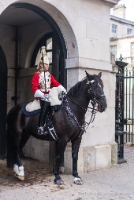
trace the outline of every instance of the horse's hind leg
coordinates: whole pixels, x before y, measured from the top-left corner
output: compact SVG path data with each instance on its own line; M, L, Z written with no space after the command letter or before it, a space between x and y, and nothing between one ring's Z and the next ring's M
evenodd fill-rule
M30 134L26 133L28 132L23 132L22 137L20 144L20 151L21 151L30 137Z
M57 146L55 147L57 147L55 160L54 167L54 174L55 176L54 183L59 185L63 184L63 182L60 176L59 175L59 171L60 165L62 161L62 159L64 155L65 148L67 144L67 142L65 141L60 141L60 140L57 142Z
M79 185L83 184L83 182L79 176L78 174L77 167L78 155L81 139L80 137L79 139L72 141L72 152L73 166L72 165L73 171L73 175L75 178L74 179L74 183L78 184Z
M22 149L26 143L30 136L30 135L25 132L21 133L19 133L18 132L17 137L15 141L15 158L14 171L16 175L20 180L24 180L24 168L21 161L20 157L20 153Z
M20 152L21 148L20 146L22 138L22 133L20 132L18 132L14 138L13 136L14 146L14 165L13 170L15 174L16 177L21 180L24 180L24 168L21 161L20 156Z

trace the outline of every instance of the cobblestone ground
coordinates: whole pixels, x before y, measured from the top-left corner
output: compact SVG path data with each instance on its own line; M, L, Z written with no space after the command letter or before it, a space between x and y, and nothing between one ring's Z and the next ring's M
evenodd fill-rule
M54 176L46 171L44 163L30 159L23 159L23 163L25 167L26 180L22 182L13 177L12 172L5 167L6 165L5 160L0 160L0 200L35 200L33 199L40 200L64 200L62 199L71 200L134 200L134 147L125 147L125 158L128 162L126 163L114 166L110 168L84 174L81 174L81 178L83 179L84 183L82 186L73 184L73 177L70 175L61 175L64 181L64 185L58 186L53 183Z

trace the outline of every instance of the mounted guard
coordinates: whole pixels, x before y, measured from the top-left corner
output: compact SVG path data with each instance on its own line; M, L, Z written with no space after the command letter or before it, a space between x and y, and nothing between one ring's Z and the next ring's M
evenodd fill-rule
M41 49L40 54L40 58L39 63L37 67L38 71L33 75L31 83L32 85L32 91L36 100L40 101L41 110L39 120L38 127L38 134L42 135L43 134L47 133L46 130L46 121L48 112L50 108L50 98L49 93L52 87L57 87L58 91L59 94L63 92L67 93L66 92L66 89L60 84L48 70L49 68L49 60L46 53L45 47L44 45ZM54 128L51 123L51 130L55 131L54 130Z
M61 165L63 158L64 153L67 143L71 141L72 145L72 174L74 177L74 183L80 185L84 183L78 173L77 167L78 155L80 145L84 129L86 128L85 125L89 125L94 119L94 114L98 111L101 113L105 111L107 107L106 98L103 89L104 85L101 79L101 72L97 75L91 75L86 71L86 77L71 88L63 100L63 105L53 116L53 121L54 129L57 135L56 150L55 158L54 163L53 172L55 176L54 183L59 184L57 185L64 184L59 174L59 169ZM51 134L38 134L37 131L37 126L39 127L38 129L39 133L42 126L44 131L44 115L42 111L41 116L41 123L38 124L39 118L39 112L33 115L29 116L25 115L24 110L23 112L24 103L17 105L10 110L7 116L7 167L12 168L14 172L16 177L21 180L25 180L24 168L22 164L20 156L20 152L25 145L30 136L31 135L38 139L50 141L55 141ZM47 111L47 107L49 103L48 98L49 96L49 101L52 97L49 92L49 88L54 87L50 90L52 90L59 87L61 92L66 90L59 84L48 71L49 64L46 65L45 56L47 54L42 54L42 58L39 65L40 68L38 72L34 74L32 81L32 90L35 97L39 100L35 102L39 104L39 101L44 101L42 110L46 113ZM88 124L85 120L85 115L88 109L90 109L89 104L90 101L94 107L90 110L92 114ZM49 80L50 84L45 84L46 79L50 79ZM46 77L48 73L48 78Z

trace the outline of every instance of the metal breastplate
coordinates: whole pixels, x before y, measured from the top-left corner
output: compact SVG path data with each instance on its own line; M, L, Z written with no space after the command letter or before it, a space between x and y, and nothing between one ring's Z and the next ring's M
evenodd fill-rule
M41 72L39 80L40 90L43 92L49 92L50 91L51 81L50 73L48 72L43 73L45 72Z

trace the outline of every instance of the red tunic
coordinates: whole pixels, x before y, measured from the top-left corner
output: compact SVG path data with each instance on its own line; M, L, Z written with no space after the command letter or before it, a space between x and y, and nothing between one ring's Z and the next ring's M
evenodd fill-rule
M56 80L48 71L47 74L49 78L47 79L46 80L47 80L47 84L48 88L47 88L48 90L46 91L46 88L45 90L41 83L43 81L45 84L45 81L44 75L41 76L42 73L40 73L36 72L33 76L31 83L32 85L32 93L35 93L38 89L45 94L48 94L49 93L49 89L53 87L59 87L57 86L62 85L57 81Z

